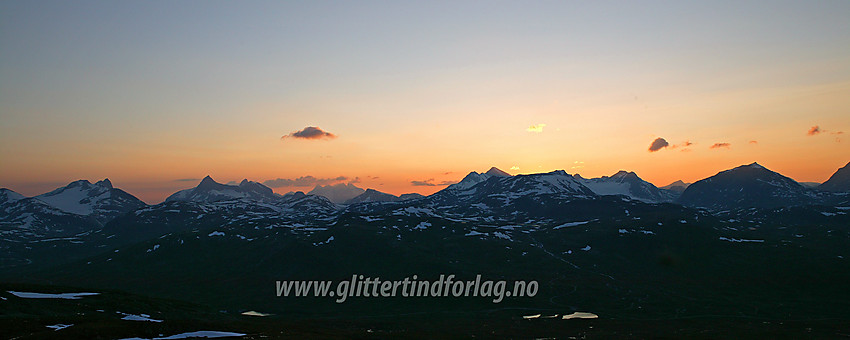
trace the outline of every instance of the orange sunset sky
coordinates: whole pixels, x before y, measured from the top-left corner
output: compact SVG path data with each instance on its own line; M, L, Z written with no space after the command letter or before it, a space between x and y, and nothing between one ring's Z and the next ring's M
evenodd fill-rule
M179 190L195 186L206 174L223 183L245 179L261 182L279 179L275 192L308 191L316 184L347 183L391 193L432 193L472 171L485 171L493 165L516 175L561 169L590 178L628 170L659 186L681 179L689 183L738 165L755 162L799 181L823 182L850 158L850 1L576 2L374 1L354 2L52 2L0 1L0 185L30 196L43 193L77 179L104 179L152 204ZM670 145L650 153L650 144L660 136Z

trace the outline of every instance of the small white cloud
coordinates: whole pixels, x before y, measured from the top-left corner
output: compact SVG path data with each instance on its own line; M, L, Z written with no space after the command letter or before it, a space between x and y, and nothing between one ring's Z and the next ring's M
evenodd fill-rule
M509 169L512 170L519 170L521 169L517 166L513 166Z
M540 124L533 125L525 129L529 132L539 133L543 132L543 128L547 125L542 123Z

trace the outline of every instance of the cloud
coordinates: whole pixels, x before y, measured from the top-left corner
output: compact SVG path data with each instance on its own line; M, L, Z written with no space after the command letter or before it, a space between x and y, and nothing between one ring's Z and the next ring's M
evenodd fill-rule
M348 177L344 176L339 176L335 178L318 178L307 175L309 176L304 176L293 179L289 179L279 178L271 180L267 180L261 183L271 188L290 187L309 187L317 185L321 185L332 184L348 180Z
M711 146L710 145L710 149L727 148L731 148L731 144L729 143L724 142L722 143L716 143Z
M443 181L438 183L434 183L434 180L435 179L431 178L423 181L412 180L410 183L414 186L445 186L458 183L456 182L458 181Z
M749 144L757 145L758 143L759 142L755 140L751 140L750 142L749 140Z
M660 138L657 138L653 141L648 149L649 152L655 152L660 150L670 145L669 144L664 138L658 137Z
M512 166L509 170L520 170L520 167L516 166Z
M198 178L180 178L182 179L178 179L172 180L175 182L194 182L202 180Z
M527 128L526 131L530 132L539 133L543 132L543 128L547 125L542 123L540 124L532 125Z
M807 133L808 136L813 136L818 134L822 132L819 126L817 125L815 125L810 128Z
M685 142L675 145L670 145L669 148L671 149L682 148L686 148L695 144L689 141L685 141ZM684 149L680 151L686 151Z
M291 138L316 140L314 139L332 139L337 137L335 134L325 131L318 127L308 126L301 130L293 132L280 138L282 139Z
M355 178L349 181L349 184L361 183L361 178L359 177L355 177Z

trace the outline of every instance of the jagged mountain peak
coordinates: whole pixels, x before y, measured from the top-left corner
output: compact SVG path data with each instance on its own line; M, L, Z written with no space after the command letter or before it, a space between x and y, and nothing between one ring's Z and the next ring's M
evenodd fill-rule
M206 175L201 181L198 186L198 188L209 187L217 185L221 185L221 184L217 182L209 175Z
M95 185L111 189L113 188L111 181L107 178L104 179L95 183Z
M166 198L166 202L171 201L182 201L211 202L238 199L267 200L276 197L272 189L260 183L250 181L245 179L238 185L222 184L215 181L208 175L194 188L187 189L179 191Z

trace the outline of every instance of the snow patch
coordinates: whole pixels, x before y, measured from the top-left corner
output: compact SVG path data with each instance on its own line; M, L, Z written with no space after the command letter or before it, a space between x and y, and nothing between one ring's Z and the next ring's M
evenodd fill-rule
M45 327L53 329L56 331L73 326L75 324L57 324L55 325L48 325Z
M494 231L493 236L507 240L512 241L513 241L511 237L508 235L502 232L495 232Z
M12 291L7 291L7 292L20 298L41 299L80 299L84 296L89 296L98 295L101 293L60 293L56 294L46 293L22 292Z
M137 338L139 337L119 339L122 340L171 340L176 339L199 338L210 338L233 337L241 337L247 335L243 333L228 332L216 331L198 331L192 332L182 333L166 337L148 338Z
M570 222L562 224L553 228L554 229L559 229L568 227L572 227L580 225L583 225L591 222L593 221L580 221L576 222Z
M750 242L761 243L765 242L764 240L752 239L754 240L746 239L739 239L723 237L719 237L720 240L724 240L725 241L739 243L746 242Z
M573 313L568 315L564 315L561 319L597 319L598 315L592 313L584 312L575 312Z
M151 316L147 314L143 314L137 315L118 312L119 313L125 316L120 319L130 321L141 321L154 322L158 323L164 321L162 320L151 319L150 317Z

